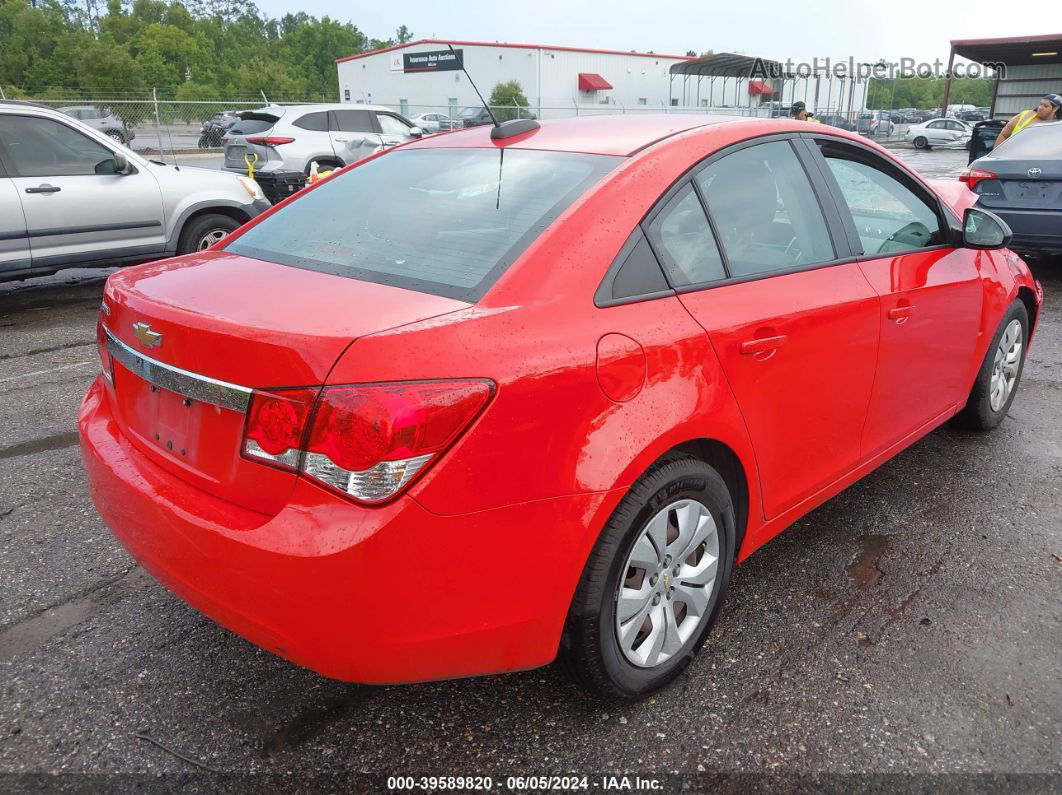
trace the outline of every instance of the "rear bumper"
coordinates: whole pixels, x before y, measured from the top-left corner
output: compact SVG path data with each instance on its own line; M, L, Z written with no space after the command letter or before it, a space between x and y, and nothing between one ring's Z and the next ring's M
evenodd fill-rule
M153 464L130 443L116 423L99 380L90 388L79 413L81 444L93 501L113 533L145 569L190 605L249 640L296 663L333 678L369 684L401 683L512 671L544 665L555 657L567 610L593 538L587 529L610 493L583 494L450 517L433 515L408 496L381 508L362 509L300 478L288 505L275 516L259 514L211 496Z
M1010 248L1022 250L1062 251L1062 210L1028 210L992 207L978 204L1004 220L1012 230L1013 236Z

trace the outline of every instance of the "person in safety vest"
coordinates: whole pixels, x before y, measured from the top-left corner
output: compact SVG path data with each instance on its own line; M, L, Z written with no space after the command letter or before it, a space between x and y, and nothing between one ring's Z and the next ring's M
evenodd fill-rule
M1056 94L1047 94L1040 101L1035 110L1025 110L1011 118L1000 132L995 142L995 146L998 146L1010 137L1035 124L1053 121L1062 118L1062 95Z
M806 104L802 101L797 101L791 106L790 113L791 117L795 120L822 124L819 120L814 118L813 114L806 110Z

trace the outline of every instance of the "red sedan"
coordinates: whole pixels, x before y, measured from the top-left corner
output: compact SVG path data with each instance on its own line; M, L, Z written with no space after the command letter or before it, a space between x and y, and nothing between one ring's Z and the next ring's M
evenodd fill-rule
M673 115L554 120L515 135L485 127L425 139L360 162L269 211L207 251L118 272L108 280L98 327L103 371L85 397L78 423L95 505L116 536L146 569L193 606L259 645L327 676L363 683L399 683L528 669L562 656L581 684L604 696L633 700L676 678L700 648L722 604L732 566L802 516L949 419L980 430L995 427L1009 411L1041 306L1042 291L1023 262L1005 248L1010 232L959 182L932 187L877 145L841 130L789 121Z

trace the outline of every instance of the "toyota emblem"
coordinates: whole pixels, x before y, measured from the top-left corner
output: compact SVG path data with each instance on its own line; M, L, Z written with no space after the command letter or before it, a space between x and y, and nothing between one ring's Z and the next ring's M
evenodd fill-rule
M1032 178L1037 178L1041 176L1042 172L1041 168L1034 167L1027 170L1027 175Z

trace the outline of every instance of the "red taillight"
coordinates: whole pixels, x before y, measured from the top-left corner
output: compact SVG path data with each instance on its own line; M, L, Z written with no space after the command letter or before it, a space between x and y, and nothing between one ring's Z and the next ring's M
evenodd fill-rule
M996 179L997 175L993 172L967 168L959 175L959 180L967 184L970 189L973 189L976 185L982 181L990 179Z
M289 137L249 137L244 140L248 143L272 147L284 144L292 143L296 139Z
M299 464L308 418L318 391L313 389L302 389L271 392L255 391L252 395L247 414L243 446L244 454L286 469L295 470Z
M485 380L410 382L329 387L322 389L311 414L316 390L297 390L253 393L248 412L243 451L247 457L290 469L296 469L325 485L365 503L380 503L397 495L449 447L483 409L493 390L493 384Z
M222 137L220 140L221 145L226 145L229 143L229 139L226 137Z

